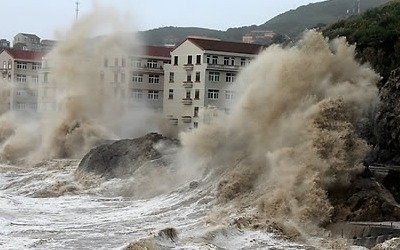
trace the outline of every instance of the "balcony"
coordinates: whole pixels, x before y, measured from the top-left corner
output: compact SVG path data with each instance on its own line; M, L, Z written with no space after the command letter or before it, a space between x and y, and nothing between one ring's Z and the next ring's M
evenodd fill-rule
M192 105L193 101L191 98L183 98L182 101L183 104L186 105Z
M234 71L238 71L240 70L240 66L230 65L214 64L208 64L207 67L207 69L212 70L221 70Z
M183 83L183 87L186 88L192 88L193 86L193 82L191 81L184 81Z
M190 116L182 116L181 118L183 123L191 123L192 117Z
M194 65L192 64L187 64L183 65L183 66L186 71L192 71L194 67Z

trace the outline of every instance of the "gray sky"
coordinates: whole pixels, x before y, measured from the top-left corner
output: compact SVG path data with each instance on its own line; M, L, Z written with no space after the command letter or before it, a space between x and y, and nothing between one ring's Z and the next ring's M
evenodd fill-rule
M136 28L140 30L146 30L166 26L193 27L199 27L223 30L233 27L245 26L254 24L259 25L279 14L306 4L314 2L322 2L320 0L198 0L98 0L96 1L103 6L112 6L123 13L134 17ZM1 16L2 22L0 30L0 38L4 38L12 42L14 36L19 33L33 33L44 39L54 39L54 32L66 30L75 20L76 0L0 0L2 12ZM92 9L94 0L79 0L79 16L83 16Z

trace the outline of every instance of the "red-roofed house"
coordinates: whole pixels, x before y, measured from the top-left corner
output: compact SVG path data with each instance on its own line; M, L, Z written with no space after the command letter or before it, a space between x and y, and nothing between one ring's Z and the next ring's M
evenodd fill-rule
M260 53L263 48L262 45L223 41L215 39L196 37L189 37L172 50L171 55L172 63L164 67L165 78L164 91L164 116L169 122L171 128L177 132L186 130L196 128L209 119L208 117L202 116L200 110L204 108L213 108L228 111L234 97L235 93L233 86L237 75L241 69Z
M140 52L136 55L132 54L104 58L101 76L102 81L108 82L113 85L114 93L116 97L128 99L129 108L146 107L154 110L158 112L162 112L163 104L164 74L163 65L170 62L170 56L171 48L156 46L144 46Z
M19 50L8 48L0 51L0 70L3 83L8 83L11 85L10 100L9 106L11 110L22 111L35 111L36 113L37 107L38 77L38 71L41 67L41 61L45 53L39 52Z

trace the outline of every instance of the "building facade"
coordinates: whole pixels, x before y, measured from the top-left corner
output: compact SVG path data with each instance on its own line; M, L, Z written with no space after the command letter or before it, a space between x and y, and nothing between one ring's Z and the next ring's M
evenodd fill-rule
M41 51L41 45L40 40L41 40L37 35L33 34L22 33L18 33L18 34L14 36L13 44L13 48L21 50L36 51Z
M0 54L1 70L3 81L10 85L10 91L9 108L14 111L37 112L37 98L39 77L38 72L41 67L41 63L44 53L40 52L18 50L14 49L4 49Z
M164 109L163 116L168 122L170 126L175 127L177 131L183 131L198 127L212 119L214 112L200 112L206 109L211 110L228 111L235 96L234 85L236 77L240 70L250 62L262 49L261 45L232 42L222 41L214 39L194 37L188 37L171 52L171 64L165 65L164 104Z
M103 65L101 71L101 80L110 83L113 87L114 93L116 97L127 100L128 109L145 108L158 112L162 112L163 106L164 74L164 70L163 66L170 63L170 53L172 49L170 48L158 46L145 46L138 55L131 55L117 56L104 58Z

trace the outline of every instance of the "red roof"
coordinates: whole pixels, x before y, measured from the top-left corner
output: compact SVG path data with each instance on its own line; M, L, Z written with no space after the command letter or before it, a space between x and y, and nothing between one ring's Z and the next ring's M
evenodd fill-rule
M224 41L213 39L202 38L196 37L188 37L185 41L187 40L192 42L193 43L201 49L205 51L215 51L226 52L246 54L259 54L263 47L262 45L245 43L236 42Z
M7 52L15 59L34 60L41 60L46 54L46 52L27 51L23 50L18 50L10 48L5 49L3 50Z
M157 57L165 57L169 58L171 56L170 53L173 50L170 48L158 46L146 46L144 47L145 53L145 55Z

